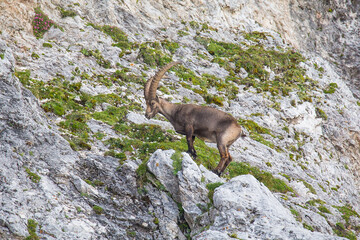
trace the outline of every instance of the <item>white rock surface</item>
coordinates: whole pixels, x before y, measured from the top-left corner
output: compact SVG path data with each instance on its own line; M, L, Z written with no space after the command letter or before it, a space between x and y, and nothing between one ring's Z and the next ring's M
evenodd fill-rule
M360 220L355 213L346 222L339 207L347 207L360 213L360 150L359 66L360 60L358 35L360 6L356 1L309 1L301 0L249 1L221 0L181 1L131 0L87 1L53 0L22 1L2 0L0 6L0 123L0 239L23 239L30 235L28 221L37 221L36 234L42 239L184 239L190 236L195 239L229 239L236 236L241 239L335 239L335 231L343 224L345 229L337 235L355 237ZM315 81L317 86L311 93L313 97L311 102L301 101L296 92L290 92L288 96L275 96L237 83L239 90L234 100L225 100L223 107L215 106L239 118L250 120L270 130L271 134L261 134L265 141L255 141L248 131L248 137L236 141L229 150L235 162L242 162L270 173L294 189L294 193L272 193L251 176L238 177L227 182L226 178L219 178L202 166L198 166L187 154L183 155L182 170L173 175L171 151L158 150L150 158L145 175L149 181L142 184L136 171L144 159L137 158L135 154L145 150L132 143L112 150L108 142L129 137L118 132L116 127L92 118L93 113L107 109L112 104L103 102L88 111L85 105L78 111L85 111L91 150L74 151L66 140L73 136L70 130L65 130L59 125L68 118L44 112L40 105L48 101L24 88L13 72L31 70L31 78L50 83L56 78L73 83L81 83L80 91L74 97L75 102L81 103L85 94L92 96L111 93L128 102L144 107L142 81L154 74L157 69L144 63L137 49L121 57L124 51L115 46L112 38L88 24L113 25L126 32L129 40L138 44L167 41L178 43L180 47L171 55L174 60L183 60L184 66L198 75L213 74L222 79L231 74L194 38L200 36L245 46L263 45L265 49L289 48L292 52L298 50L308 59L300 64L307 76ZM188 88L200 88L194 85L184 88L182 79L172 72L162 84L171 94L162 91L162 95L174 103L206 104L204 97ZM35 7L40 7L60 28L53 27L40 39L34 37L32 25ZM109 86L94 80L93 76L110 75L123 67L140 79L121 85L114 82ZM166 130L174 130L168 121L145 119L142 110L132 108L127 115L126 124L155 124ZM80 51L84 48L98 50L112 67L107 69L99 65L95 57L86 57ZM215 190L214 206L209 205L207 183L221 182L225 184ZM266 37L254 42L245 36L252 32L266 33ZM252 76L243 67L233 74L240 80ZM78 16L61 18L60 8L74 11ZM195 23L206 23L210 30L201 31L190 26ZM332 95L323 92L332 82L338 86ZM265 65L265 70L270 73L270 79L276 79L277 73ZM222 92L213 87L207 93L223 96ZM42 178L37 183L32 181L30 172ZM328 118L318 116L317 109L322 109ZM175 141L180 135L171 135L166 141ZM120 161L110 155L125 154ZM95 214L96 206L103 210L102 214ZM315 232L306 231L302 226L311 227ZM43 47L43 43L52 43L52 48ZM186 37L179 34L179 30L187 32ZM297 211L296 221L290 211Z

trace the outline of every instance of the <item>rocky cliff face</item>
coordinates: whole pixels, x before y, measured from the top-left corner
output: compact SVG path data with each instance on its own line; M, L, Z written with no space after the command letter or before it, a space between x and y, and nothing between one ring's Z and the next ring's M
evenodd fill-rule
M359 103L357 98L358 58L358 43L355 38L358 24L359 5L353 1L323 1L312 3L305 1L162 1L95 1L4 1L0 3L1 32L0 37L0 137L1 141L0 152L0 238L5 239L199 239L339 239L343 237L356 240L360 227L359 176ZM183 152L187 150L185 138L175 133L167 120L159 116L151 120L144 119L143 83L160 67L173 60L182 60L183 64L171 69L160 85L158 95L172 102L204 104L230 112L238 121L248 135L233 144L230 150L234 160L220 179L209 170L216 166L219 156L215 145L195 140L198 157L195 161Z

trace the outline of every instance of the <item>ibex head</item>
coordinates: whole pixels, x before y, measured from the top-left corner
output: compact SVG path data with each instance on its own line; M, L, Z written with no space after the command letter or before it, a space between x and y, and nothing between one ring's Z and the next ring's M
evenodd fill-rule
M154 117L159 111L161 106L160 107L159 99L156 94L156 91L159 83L165 73L173 66L180 63L181 62L171 62L162 68L152 77L146 82L144 90L144 94L146 102L147 107L146 105L145 117L149 119Z

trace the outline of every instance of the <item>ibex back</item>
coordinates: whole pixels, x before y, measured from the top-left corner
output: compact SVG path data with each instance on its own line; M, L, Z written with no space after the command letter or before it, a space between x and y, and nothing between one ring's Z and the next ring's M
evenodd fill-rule
M196 158L196 152L193 144L196 137L205 141L216 143L221 157L219 165L213 170L219 177L232 160L232 158L228 150L231 144L235 142L242 134L242 130L235 118L228 114L215 108L204 106L200 106L192 104L173 104L157 96L156 92L159 82L165 73L173 66L181 62L171 62L158 71L158 72L145 83L144 94L146 102L146 109L145 116L149 119L154 117L158 112L168 119L173 126L176 132L186 136L188 147L188 151L187 152Z

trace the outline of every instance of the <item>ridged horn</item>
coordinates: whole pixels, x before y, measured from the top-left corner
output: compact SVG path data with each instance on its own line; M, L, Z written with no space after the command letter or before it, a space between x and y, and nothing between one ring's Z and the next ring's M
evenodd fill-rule
M159 83L163 76L169 69L175 65L176 65L182 62L179 61L174 61L176 62L172 62L166 65L157 72L153 77L149 79L145 86L145 97L147 101L150 100L155 99L156 95L156 91Z
M144 89L144 96L147 103L149 99L148 95L149 97L149 89L151 85L153 78L152 76L146 83Z

